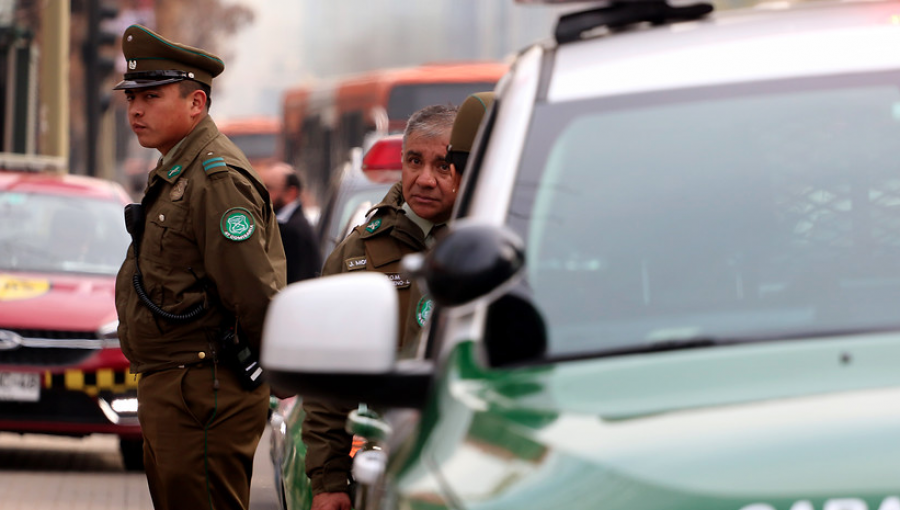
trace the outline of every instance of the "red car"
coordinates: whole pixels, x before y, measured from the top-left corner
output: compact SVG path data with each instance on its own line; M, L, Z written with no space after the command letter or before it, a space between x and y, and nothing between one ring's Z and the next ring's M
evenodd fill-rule
M136 376L129 373L129 364L120 349L116 333L117 319L114 302L114 280L130 241L123 222L123 206L131 201L122 187L110 181L81 176L26 172L0 171L0 258L0 431L80 436L97 433L118 434L126 469L142 468L141 435L137 419Z

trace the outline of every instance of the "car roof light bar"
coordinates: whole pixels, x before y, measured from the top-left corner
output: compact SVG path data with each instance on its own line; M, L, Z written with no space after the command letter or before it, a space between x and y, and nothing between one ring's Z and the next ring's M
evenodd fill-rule
M616 1L607 6L595 9L562 15L559 19L555 31L555 38L559 45L579 40L584 32L602 27L615 30L639 23L648 23L659 25L679 21L687 21L702 18L713 11L713 4L705 3L674 7L664 1L654 0L645 1Z

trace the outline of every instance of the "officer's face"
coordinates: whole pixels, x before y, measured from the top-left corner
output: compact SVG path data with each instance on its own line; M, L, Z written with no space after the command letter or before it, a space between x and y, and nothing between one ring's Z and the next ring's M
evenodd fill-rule
M193 129L198 110L195 106L196 100L196 93L183 97L178 82L157 87L127 90L125 92L128 103L128 112L129 122L141 145L145 147L158 149L164 155Z
M445 133L437 137L423 137L414 132L407 137L402 160L402 188L404 198L414 212L421 217L436 223L443 223L449 219L456 196L460 177L445 159L447 145L449 142L450 132L448 128Z

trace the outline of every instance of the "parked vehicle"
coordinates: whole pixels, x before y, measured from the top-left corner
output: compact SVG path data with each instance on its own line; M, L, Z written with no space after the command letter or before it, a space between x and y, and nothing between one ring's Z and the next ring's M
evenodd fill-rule
M319 243L322 254L322 261L326 259L340 241L350 233L354 227L362 223L367 213L372 207L380 202L392 185L400 180L402 141L402 135L390 135L379 138L375 136L366 148L354 148L348 161L344 164L337 184L326 202L323 214L318 225Z
M0 236L0 431L81 436L97 433L117 434L126 468L142 469L141 431L137 420L137 376L129 372L129 364L119 347L116 329L118 323L114 301L114 280L130 241L123 222L123 206L130 201L123 188L114 182L89 177L32 172L0 171L0 222L5 226Z
M712 12L712 6L619 1L561 16L552 41L525 49L502 80L469 162L451 230L426 256L408 256L406 267L423 281L435 303L420 360L396 360L396 293L387 278L373 273L334 276L289 287L271 303L261 359L274 385L300 392L349 399L383 409L412 408L422 412L416 428L393 433L388 464L365 487L378 493L368 509L583 509L886 510L900 507L900 405L900 328L895 311L900 301L900 162L893 156L900 133L900 15L896 1L767 3L745 10Z

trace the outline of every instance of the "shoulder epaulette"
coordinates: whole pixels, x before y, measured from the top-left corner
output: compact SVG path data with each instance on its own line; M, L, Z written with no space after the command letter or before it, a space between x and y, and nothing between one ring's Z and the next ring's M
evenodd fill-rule
M228 165L225 158L214 154L209 154L206 158L202 160L202 164L204 171L208 176L216 173L227 171Z

